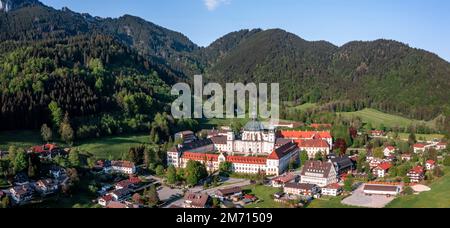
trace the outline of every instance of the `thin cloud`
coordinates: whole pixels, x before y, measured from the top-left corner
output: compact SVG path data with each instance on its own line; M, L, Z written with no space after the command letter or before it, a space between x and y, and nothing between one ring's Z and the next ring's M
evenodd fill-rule
M230 2L230 0L203 0L203 1L205 5L209 11L213 11L219 7L221 5L225 4L229 4Z

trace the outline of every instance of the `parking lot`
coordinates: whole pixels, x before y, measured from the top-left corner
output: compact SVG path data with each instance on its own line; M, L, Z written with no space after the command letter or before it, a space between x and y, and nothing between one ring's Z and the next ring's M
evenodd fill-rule
M353 206L371 208L383 208L388 204L396 198L394 197L390 197L379 195L375 195L369 196L365 195L363 191L364 185L361 185L358 189L354 191L352 196L345 198L342 202L343 204Z

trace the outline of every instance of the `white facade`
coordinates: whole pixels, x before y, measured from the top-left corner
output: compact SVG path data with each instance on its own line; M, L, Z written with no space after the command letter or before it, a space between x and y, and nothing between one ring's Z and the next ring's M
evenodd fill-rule
M325 187L321 189L321 191L322 195L327 196L333 196L335 197L341 194L342 190L341 188L331 188Z

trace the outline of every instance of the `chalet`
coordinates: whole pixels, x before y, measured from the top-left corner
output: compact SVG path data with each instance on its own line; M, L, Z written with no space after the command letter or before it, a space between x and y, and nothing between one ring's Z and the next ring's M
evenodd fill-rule
M31 185L27 184L28 185L17 186L10 188L9 191L11 195L11 198L18 204L24 203L31 200L33 198L34 192L34 191Z
M194 132L190 131L183 131L175 134L174 138L176 139L174 140L182 140L183 143L189 143L195 141L197 139Z
M108 194L111 195L114 201L119 201L124 200L128 197L130 196L131 192L128 188L122 188L124 189L119 189L114 191Z
M130 178L119 182L115 185L115 189L125 189L123 188L133 189L137 187L141 182L140 178L136 177L130 177Z
M370 133L372 137L381 137L386 136L386 133L384 131L380 130L372 130Z
M387 174L389 170L392 166L392 164L385 162L383 163L382 163L375 168L373 170L373 175L379 178L384 178Z
M318 186L314 184L298 183L287 183L284 187L284 193L286 194L298 196L306 196L313 197L317 195L320 191L320 190Z
M325 187L321 188L321 191L322 195L329 196L337 196L341 194L343 189L338 183L333 183L335 184L331 184Z
M416 167L415 167L408 172L407 175L410 179L411 183L418 183L425 179L425 172L422 166L418 166Z
M426 163L426 170L430 171L435 169L436 165L436 161L432 160L428 160Z
M221 189L217 190L215 194L216 197L222 199L230 199L232 196L237 195L242 195L242 189L239 187L232 187L234 188Z
M402 161L410 161L412 158L412 154L406 153L408 154L402 154L401 157Z
M35 187L36 191L43 195L47 195L52 194L57 192L59 187L58 184L58 183L51 179L44 179L36 182Z
M416 153L421 153L425 152L425 150L427 146L423 144L414 144L413 148L414 152L414 153L418 154Z
M271 180L272 186L276 188L284 187L284 185L288 183L297 182L299 178L300 177L292 173L287 173L287 174L280 176L277 177Z
M122 173L127 174L133 174L136 172L136 168L134 163L133 162L125 161L112 161L111 164L111 170L114 172Z
M369 162L369 165L372 170L373 169L377 168L378 166L384 162L384 160L383 159L375 158L373 159Z
M384 150L383 153L384 151L384 156L387 157L393 155L396 151L397 149L395 147L391 146L387 146Z
M112 200L113 202L113 198L112 195L107 195L100 197L98 200L98 204L104 207L106 207Z
M346 174L353 171L355 167L355 165L353 161L349 158L350 157L346 155L344 156L331 158L330 161L335 167L336 170L339 176Z
M202 193L187 193L184 198L184 208L206 208L208 207L208 203L210 198L208 194Z
M363 190L364 194L369 195L384 195L389 197L391 196L395 196L399 195L401 191L401 187L396 185L391 185L371 184L366 184Z
M320 187L324 187L334 183L338 183L337 176L337 172L333 164L328 162L314 161L307 161L302 169L301 174L301 178L300 183L314 184Z
M435 149L438 150L445 150L447 147L447 143L443 142L440 142L436 144Z

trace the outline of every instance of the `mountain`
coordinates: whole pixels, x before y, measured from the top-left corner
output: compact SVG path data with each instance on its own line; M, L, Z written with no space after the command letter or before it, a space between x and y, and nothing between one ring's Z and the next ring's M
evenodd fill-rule
M255 82L280 83L281 98L286 101L307 102L327 104L331 102L335 103L330 111L351 111L371 107L388 112L419 119L432 119L450 109L450 103L447 99L450 95L450 64L436 55L426 51L413 48L399 42L388 40L378 40L370 42L351 42L340 47L324 41L312 42L306 41L295 35L279 29L272 29L263 31L257 31L242 39L235 39L237 33L232 33L222 38L206 49L220 50L218 60L209 65L205 74L207 79L221 83L234 82Z
M182 34L162 27L137 17L126 15L119 18L102 18L74 12L66 8L57 10L32 0L24 1L1 0L3 12L0 12L0 42L5 43L11 42L34 43L66 40L75 37L85 37L98 36L107 37L116 43L130 49L143 59L147 69L156 72L159 78L169 85L182 81L189 81L194 74L204 74L207 80L220 83L233 82L280 82L281 98L285 101L300 103L317 103L331 111L352 111L367 108L372 108L417 119L431 119L450 110L450 104L448 100L450 96L450 64L434 54L391 40L379 40L368 42L354 41L339 47L325 41L307 41L294 34L278 29L263 30L259 29L236 31L223 36L207 47L199 47Z
M20 8L28 6L37 5L44 5L37 0L0 0L0 12L8 12Z
M193 54L199 47L182 34L161 27L137 17L126 15L116 19L94 17L88 14L82 14L74 12L67 8L60 10L53 9L42 4L37 3L35 4L23 4L21 8L17 8L7 13L0 13L0 25L2 29L0 32L0 40L38 40L58 38L57 39L78 35L102 34L114 37L117 40L135 49L142 55L148 58L150 63L156 67L166 82L171 83L189 78L188 76L200 71L198 65L196 56Z

